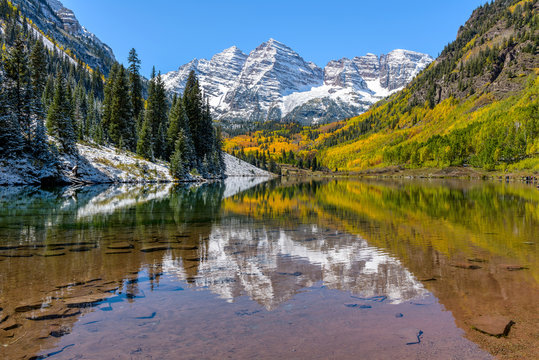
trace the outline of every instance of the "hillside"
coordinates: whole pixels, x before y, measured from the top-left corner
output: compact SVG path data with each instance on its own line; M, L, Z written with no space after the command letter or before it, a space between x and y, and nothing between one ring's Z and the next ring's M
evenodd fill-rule
M104 74L108 74L112 66L116 61L112 49L81 25L72 10L68 9L58 0L12 0L11 3L17 6L21 13L43 36L51 48L53 43L57 51L64 52L75 62L79 60L86 64L93 69L97 69Z
M420 167L472 166L487 169L533 169L539 172L539 134L538 83L539 63L537 49L539 38L538 27L537 0L521 1L498 0L475 10L466 24L459 29L456 40L447 45L439 57L403 90L376 104L367 112L357 117L328 126L299 128L291 126L284 128L267 130L226 140L227 151L234 152L265 151L277 161L290 162L283 152L292 150L296 159L300 158L302 163L317 158L317 163L331 170L361 171L365 169L401 165L412 168Z

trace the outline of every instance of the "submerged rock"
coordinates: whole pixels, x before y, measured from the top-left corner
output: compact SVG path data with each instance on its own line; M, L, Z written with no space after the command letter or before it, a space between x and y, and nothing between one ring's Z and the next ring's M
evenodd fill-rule
M50 336L58 338L68 334L71 333L71 329L69 327L63 326L57 326L51 330L49 334Z
M471 269L469 270L481 269L481 266L475 265L476 264L460 263L456 263L451 265L454 267L464 269Z
M15 308L15 312L26 312L41 309L45 305L41 303L37 303L35 304L27 305L23 305Z
M84 252L89 251L95 248L93 247L86 247L82 246L84 247L76 247L69 250L69 251L74 252Z
M66 309L51 309L50 311L39 313L39 315L35 315L33 316L27 317L28 320L39 321L57 319L70 317L78 315L81 313L79 309L71 308Z
M140 249L141 252L150 253L148 252L163 251L167 250L170 248L167 246L146 246Z
M496 337L508 337L511 327L516 323L508 317L497 315L484 315L471 320L472 328L473 329L484 334Z
M107 246L108 249L118 250L123 249L133 249L134 247L133 245L127 242L117 242L119 243L114 243Z
M47 257L51 257L62 256L66 254L65 252L60 250L57 251L53 250L49 250L51 251L47 251L41 254L37 254L38 256Z
M102 294L93 294L74 298L66 299L65 302L68 308L77 308L90 307L108 298L107 294L100 293Z
M32 257L33 255L32 253L24 252L16 252L18 253L0 254L0 257L11 258L25 258Z
M507 270L511 271L524 270L529 268L524 266L518 265L501 264L500 266Z
M104 253L108 255L115 254L128 254L132 252L133 251L127 250L120 250L118 251L107 251Z
M197 250L198 248L198 246L177 246L175 247L174 248L174 249L183 250Z

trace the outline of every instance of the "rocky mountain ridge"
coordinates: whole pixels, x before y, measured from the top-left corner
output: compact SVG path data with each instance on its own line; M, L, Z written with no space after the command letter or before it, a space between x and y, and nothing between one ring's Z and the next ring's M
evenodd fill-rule
M73 11L67 8L58 0L12 0L19 8L22 15L31 20L36 27L44 34L44 41L46 46L51 47L52 45L51 41L55 42L57 46L57 50L65 51L69 50L71 52L70 57L74 57L81 60L92 68L99 69L102 73L106 75L116 60L112 49L101 41L96 35L90 32L79 23Z
M311 62L307 62L297 53L283 43L272 39L263 43L247 55L235 46L213 56L210 60L196 59L163 76L166 88L171 92L182 93L188 75L191 70L195 71L203 89L208 97L214 116L224 124L234 124L261 121L293 121L305 124L325 123L360 114L376 101L402 88L430 63L434 59L428 55L401 49L395 50L385 55L378 56L371 54L351 59L345 58L330 61L323 69Z

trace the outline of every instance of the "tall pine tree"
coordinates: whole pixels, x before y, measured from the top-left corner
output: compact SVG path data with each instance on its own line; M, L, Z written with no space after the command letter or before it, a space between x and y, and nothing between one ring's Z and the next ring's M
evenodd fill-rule
M75 151L76 136L73 124L70 99L69 95L70 91L65 79L61 73L58 73L55 82L54 98L52 103L49 108L47 119L47 126L49 130L49 133L57 139L61 146L61 150L65 152L70 153Z
M16 156L22 152L23 148L23 141L19 124L16 118L12 112L8 103L9 98L5 87L4 74L5 73L2 62L0 62L0 154L3 159L9 156Z
M137 120L139 120L141 115L144 108L144 101L142 93L142 85L140 73L140 66L141 62L134 48L132 48L129 53L128 59L129 67L128 65L129 81L129 92L131 97L133 113L133 117Z
M8 50L5 65L6 79L5 77L9 110L11 111L17 120L27 147L31 146L31 108L32 90L30 78L30 73L28 65L28 56L26 44L19 31L17 34L13 46Z
M148 92L147 107L145 113L145 118L143 127L146 126L150 128L145 130L151 132L151 139L148 140L152 145L151 151L156 158L162 159L166 159L166 134L168 126L168 107L166 95L166 91L163 84L160 73L156 77L154 68L152 72L152 78L150 81ZM147 149L143 151L147 154Z
M31 123L31 141L33 153L39 156L44 155L47 151L47 146L45 126L44 127L45 112L42 100L42 95L44 91L47 80L47 60L45 48L43 44L40 40L36 40L34 44L29 58L32 90L31 109L32 114Z
M117 146L121 145L127 149L134 151L136 148L136 143L135 124L133 117L132 103L129 93L129 89L127 75L125 68L120 66L113 83L111 97L111 103L109 125L108 133L111 140Z

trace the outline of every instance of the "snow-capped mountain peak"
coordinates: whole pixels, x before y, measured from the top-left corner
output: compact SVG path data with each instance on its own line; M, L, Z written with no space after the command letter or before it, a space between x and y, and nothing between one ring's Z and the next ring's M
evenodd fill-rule
M296 52L285 44L271 38L254 49L247 55L234 45L215 55L210 60L196 59L163 76L164 82L167 89L178 93L182 92L189 73L193 69L198 76L201 86L209 98L214 117L224 122L267 121L296 121L307 124L334 121L360 114L376 101L403 87L433 60L430 56L412 51L397 49L385 55L378 56L371 53L351 59L345 58L330 61L324 69L311 62L306 61Z

